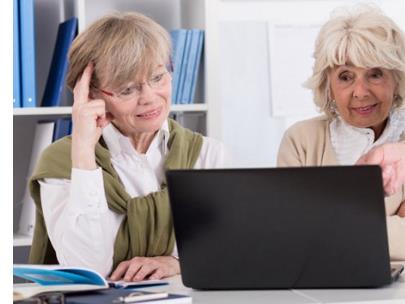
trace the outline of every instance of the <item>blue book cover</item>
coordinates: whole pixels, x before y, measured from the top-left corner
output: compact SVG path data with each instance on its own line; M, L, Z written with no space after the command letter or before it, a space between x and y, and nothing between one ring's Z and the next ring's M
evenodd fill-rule
M192 36L190 48L189 58L186 73L183 94L181 102L183 104L189 104L193 102L195 88L201 56L203 37L203 30L193 29L192 32Z
M55 125L52 142L53 142L61 138L71 134L71 118L60 118L56 120Z
M178 103L178 93L180 76L182 63L186 40L187 30L183 29L177 29L179 30L174 30L170 32L171 37L172 41L173 50L172 59L173 68L172 87L172 103L174 104Z
M192 35L192 31L187 29L185 45L182 61L180 75L178 88L177 97L177 103L181 103L182 97L183 99L185 81L187 68L189 57L191 42Z
M17 0L13 0L13 108L17 108L21 107L20 76L20 53L19 30L19 9Z
M200 31L199 36L199 41L198 45L196 61L195 62L190 92L189 103L193 103L195 94L198 76L201 63L201 57L203 53L204 45L204 31Z
M60 106L62 97L63 90L65 86L65 82L68 66L68 52L73 40L77 33L77 26L78 22L77 18L72 18L59 25L55 46L49 72L41 106L45 107Z
M36 107L37 104L36 99L36 90L35 47L35 33L34 10L34 0L19 0L20 24L20 33L21 71L21 103L23 107Z

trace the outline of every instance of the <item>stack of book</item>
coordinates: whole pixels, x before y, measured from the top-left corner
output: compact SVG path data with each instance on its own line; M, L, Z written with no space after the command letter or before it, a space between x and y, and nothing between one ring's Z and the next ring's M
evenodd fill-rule
M172 95L172 104L188 104L193 103L195 92L199 67L200 65L203 46L204 31L197 29L180 29L171 31L171 36L173 48L172 60L173 66Z

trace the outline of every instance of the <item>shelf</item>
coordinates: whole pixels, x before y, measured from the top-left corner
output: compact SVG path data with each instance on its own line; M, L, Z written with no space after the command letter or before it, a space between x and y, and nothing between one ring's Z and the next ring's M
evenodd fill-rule
M23 234L14 233L13 238L13 245L14 247L23 246L31 246L32 242L32 236L22 235Z
M72 107L35 107L31 108L17 108L13 109L13 116L42 116L53 115L51 116L58 115L71 115ZM177 104L171 105L171 112L207 112L207 104L202 103L194 104Z
M34 107L30 108L17 108L13 109L13 112L14 116L30 116L45 115L43 116L50 115L67 115L71 114L71 107Z
M207 110L207 104L205 103L196 103L192 104L175 104L171 105L171 112L206 112Z

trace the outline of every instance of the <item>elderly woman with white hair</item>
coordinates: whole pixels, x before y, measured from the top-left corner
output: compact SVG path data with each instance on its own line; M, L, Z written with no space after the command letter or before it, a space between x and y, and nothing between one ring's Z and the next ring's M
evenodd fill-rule
M307 82L308 87L313 90L315 103L325 115L296 123L286 131L279 149L278 166L307 166L352 165L365 153L374 147L382 144L399 142L405 140L405 111L402 107L405 95L405 36L396 24L375 7L360 6L350 12L335 14L321 29L315 44L313 76ZM391 259L405 259L405 187L404 185L395 193L390 193L385 202L390 255Z
M180 273L164 170L222 167L226 159L223 144L186 129L169 118L171 99L171 46L168 32L148 17L137 13L118 13L101 18L79 35L74 41L69 54L69 71L67 81L74 94L74 101L72 113L73 127L72 136L66 137L54 143L44 151L30 182L30 188L37 207L37 215L33 242L30 254L30 263L59 264L67 266L83 266L91 268L114 280L137 281L148 278L159 279Z

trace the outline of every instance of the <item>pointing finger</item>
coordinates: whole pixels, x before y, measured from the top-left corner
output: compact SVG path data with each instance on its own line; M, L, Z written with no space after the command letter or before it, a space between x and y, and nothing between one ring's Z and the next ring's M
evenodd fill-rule
M90 83L93 71L93 64L89 63L84 70L81 77L80 78L76 83L73 91L74 93L74 103L77 104L83 104L88 102L89 100L89 91Z

